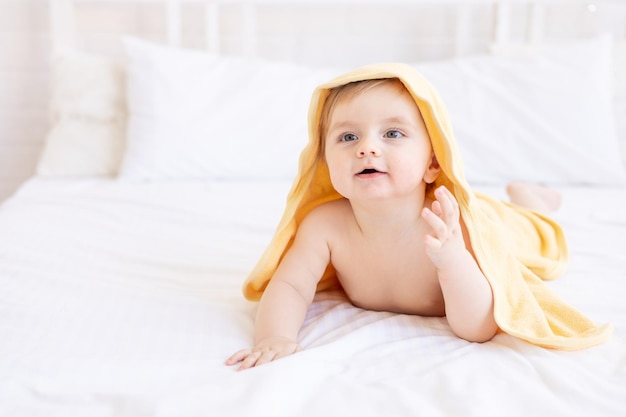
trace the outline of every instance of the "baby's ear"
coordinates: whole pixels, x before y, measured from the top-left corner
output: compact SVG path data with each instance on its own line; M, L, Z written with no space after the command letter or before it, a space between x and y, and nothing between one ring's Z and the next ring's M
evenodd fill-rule
M441 168L438 161L433 151L431 158L431 161L424 175L424 181L429 184L434 182L438 176L441 170Z

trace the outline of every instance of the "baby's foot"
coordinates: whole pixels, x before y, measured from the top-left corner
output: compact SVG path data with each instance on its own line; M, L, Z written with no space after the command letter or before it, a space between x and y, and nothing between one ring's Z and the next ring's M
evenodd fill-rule
M560 207L562 200L561 194L557 191L551 188L541 185L522 182L512 182L507 185L506 190L511 202L518 205L534 210L546 213L552 212L556 210Z

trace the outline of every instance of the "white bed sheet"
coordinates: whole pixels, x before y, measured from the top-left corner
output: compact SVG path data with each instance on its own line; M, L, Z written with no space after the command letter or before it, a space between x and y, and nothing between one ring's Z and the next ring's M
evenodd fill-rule
M281 182L246 183L194 182L140 184L110 180L32 180L0 207L0 416L291 416L485 416L626 415L626 190L613 188L562 188L566 202L557 215L570 242L571 265L565 276L548 285L599 323L612 321L616 335L606 343L583 351L565 352L538 348L504 334L485 344L472 344L454 337L444 318L426 318L362 310L347 303L340 293L317 294L300 335L305 351L267 365L240 373L222 364L230 353L251 343L255 305L242 299L240 285L269 240L281 214L289 184Z

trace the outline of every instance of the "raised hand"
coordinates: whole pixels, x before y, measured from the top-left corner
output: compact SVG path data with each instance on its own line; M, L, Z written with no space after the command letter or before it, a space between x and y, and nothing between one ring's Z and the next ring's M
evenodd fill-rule
M436 200L432 204L431 209L425 207L422 212L422 216L432 228L432 233L425 236L425 249L427 254L436 267L440 269L455 261L458 257L463 255L466 248L460 223L460 213L458 204L452 193L445 186L441 186L435 190L435 196Z

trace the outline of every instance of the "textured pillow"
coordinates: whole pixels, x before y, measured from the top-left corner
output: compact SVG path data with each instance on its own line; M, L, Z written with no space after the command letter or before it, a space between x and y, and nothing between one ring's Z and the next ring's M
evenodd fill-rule
M620 154L613 103L612 74L612 43L610 37L601 37L573 43L535 49L509 47L496 50L496 56L480 56L439 63L416 65L437 87L450 112L458 143L462 153L468 180L475 183L496 184L517 180L557 184L622 184L626 178Z
M66 52L55 55L52 61L53 72L52 87L52 125L47 135L42 153L38 162L37 174L41 176L112 176L118 172L123 152L126 120L125 97L125 77L122 65L108 58L83 54Z
M339 71L319 70L293 64L213 55L198 51L177 49L127 37L124 43L127 59L129 121L127 147L120 174L120 178L136 180L193 179L291 179L296 174L299 153L307 141L307 112L311 93L318 84L336 75Z

